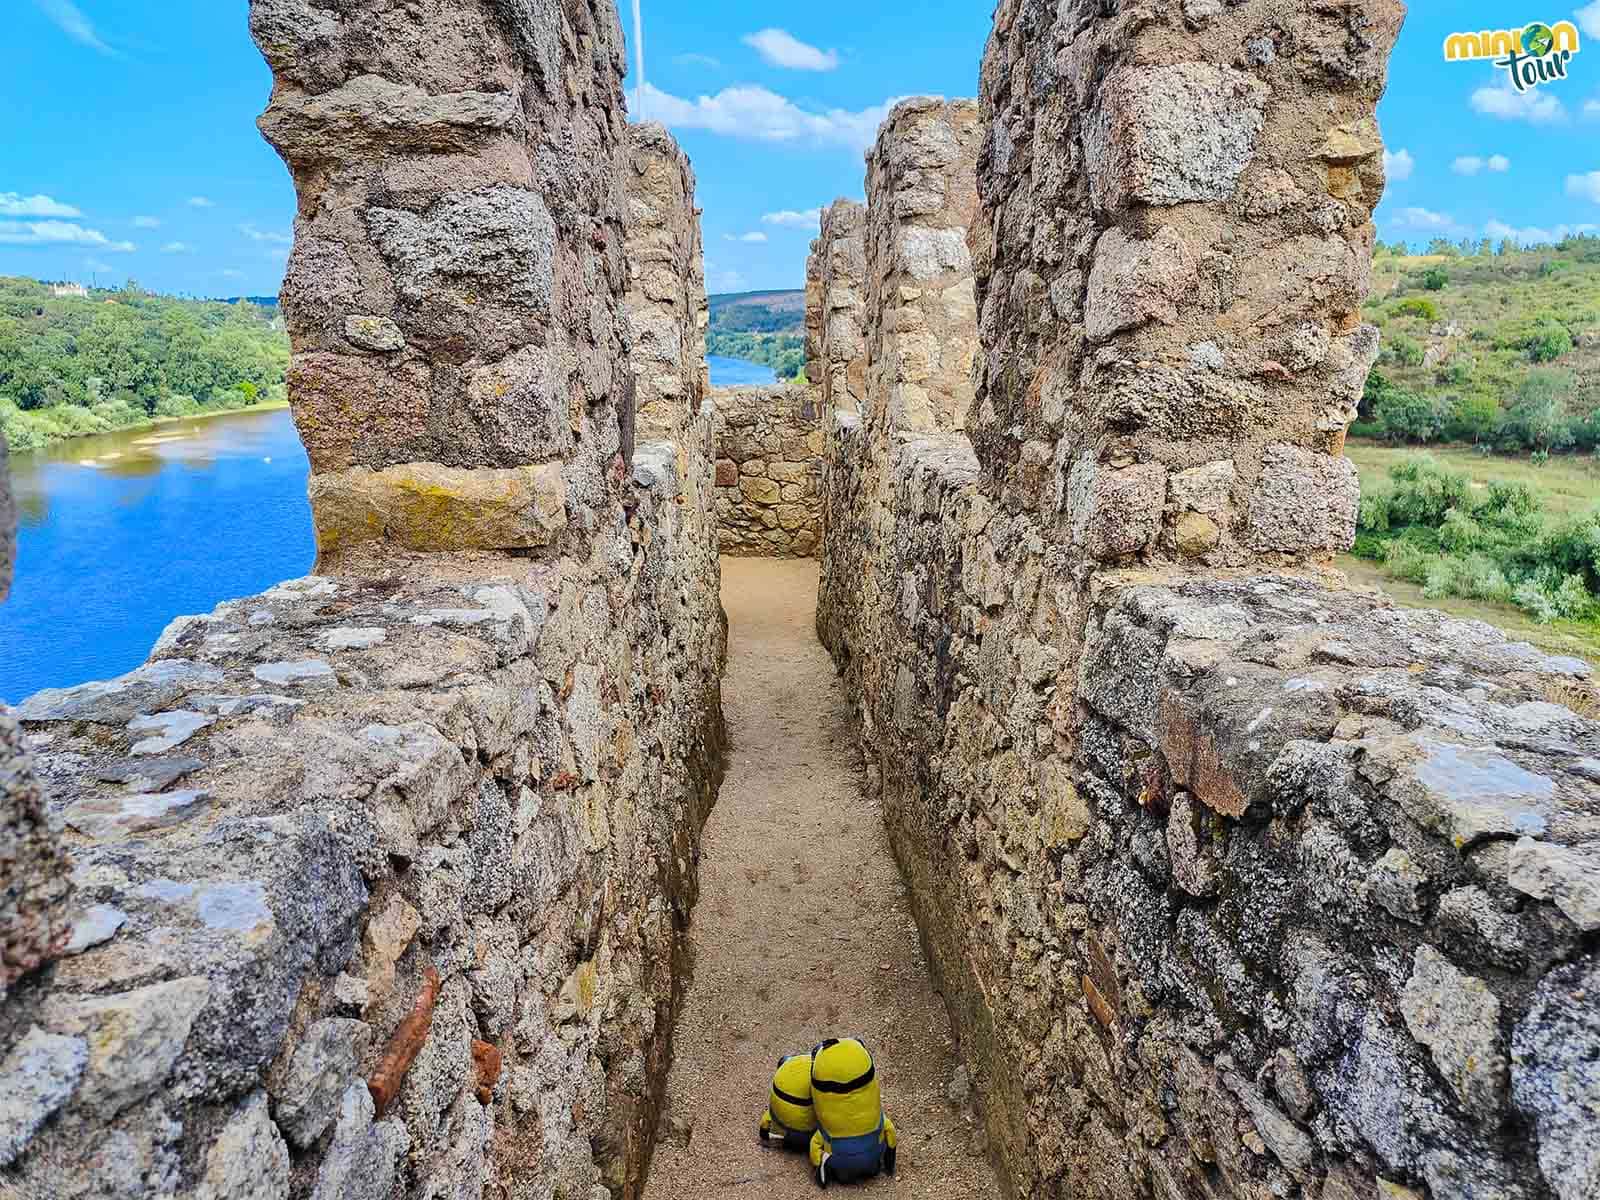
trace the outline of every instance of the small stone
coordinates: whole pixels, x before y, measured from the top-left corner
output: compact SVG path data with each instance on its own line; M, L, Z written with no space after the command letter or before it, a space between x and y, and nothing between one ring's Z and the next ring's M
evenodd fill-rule
M1507 1062L1500 1045L1499 1002L1483 981L1462 972L1426 943L1417 949L1412 974L1402 993L1400 1007L1411 1034L1430 1049L1433 1060L1465 1107L1480 1117L1491 1117L1499 1110L1507 1085Z
M171 757L167 758L144 758L136 760L124 760L103 765L96 770L95 778L103 782L120 783L137 792L160 791L182 778L202 768L204 763L198 758Z
M1536 987L1528 1012L1513 1034L1513 1093L1518 1109L1532 1118L1537 1128L1539 1165L1550 1190L1561 1200L1591 1200L1600 1193L1600 1138L1595 1137L1596 1117L1600 1112L1600 959L1592 953L1577 961L1554 968Z
M1379 1176L1375 1181L1379 1200L1424 1200L1422 1194L1414 1190Z
M127 920L127 914L111 905L100 904L89 907L74 922L71 936L63 952L69 955L80 954L111 939Z
M257 680L273 686L284 686L310 684L333 685L337 682L336 673L330 665L320 660L303 660L305 661L267 663L253 668L252 673Z
M959 1108L963 1107L969 1102L972 1088L969 1074L965 1065L958 1065L946 1090L946 1098L951 1105Z
M1220 541L1221 531L1212 519L1202 514L1190 512L1180 516L1176 524L1174 534L1177 547L1180 553L1187 557L1200 557L1214 549Z
M1511 849L1506 878L1511 886L1535 899L1553 901L1559 910L1585 933L1600 929L1600 854L1588 849L1572 849L1524 837Z
M1274 1090L1293 1116L1300 1121L1307 1121L1316 1107L1317 1099L1309 1079L1295 1054L1287 1049L1279 1049L1273 1057L1273 1074Z
M404 1124L395 1119L374 1123L375 1111L372 1098L364 1082L357 1081L348 1088L342 1099L333 1138L319 1169L310 1200L388 1200L394 1189L398 1167L410 1147L410 1137Z
M377 353L395 352L407 346L404 334L395 322L386 318L367 315L357 315L346 318L344 329L346 339L358 348Z
M775 481L759 476L742 475L738 484L740 490L746 499L754 503L764 505L777 505L781 499L780 485Z
M0 1170L9 1166L20 1156L41 1126L69 1100L83 1075L88 1059L88 1048L81 1038L50 1034L35 1026L20 1040L0 1066Z
M342 972L336 977L333 987L334 1003L338 1011L347 1015L359 1016L365 1012L369 998L369 989L365 980Z
M1222 370L1226 362L1224 353L1213 341L1204 341L1187 346L1190 363L1199 368L1214 371Z
M290 1159L288 1149L268 1110L267 1095L257 1091L243 1106L225 1128L207 1156L207 1167L196 1193L197 1200L288 1200Z
M127 728L130 733L155 733L155 736L136 742L131 748L131 753L138 755L159 755L184 743L200 730L214 724L215 718L197 712L178 710L159 714L139 716L128 723Z
M380 628L337 628L327 631L321 638L323 648L335 652L345 650L361 650L368 649L384 644L387 639L387 630Z
M1369 871L1367 881L1372 895L1393 917L1421 925L1426 912L1425 890L1429 882L1428 877L1404 850L1394 846Z
M318 1140L337 1116L343 1097L356 1078L358 1067L371 1042L372 1028L359 1020L329 1018L313 1023L294 1051L283 1084L275 1090L277 1122L292 1145L303 1151Z
M143 793L111 798L96 797L79 800L68 806L62 816L66 824L93 839L105 839L158 831L174 827L194 817L209 807L212 798L209 792L187 790L165 793Z
M1375 120L1369 117L1359 121L1337 126L1330 130L1318 156L1325 162L1345 165L1357 163L1382 151L1383 141Z
M716 487L732 487L737 486L739 479L739 469L736 463L728 459L719 459L716 464Z

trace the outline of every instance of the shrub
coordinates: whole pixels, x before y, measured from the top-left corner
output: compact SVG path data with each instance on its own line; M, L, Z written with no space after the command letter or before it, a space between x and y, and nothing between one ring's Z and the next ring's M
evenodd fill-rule
M1380 403L1374 415L1386 439L1398 442L1413 441L1425 443L1438 437L1444 427L1444 410L1439 404L1428 398L1411 392L1395 389L1388 393Z
M1418 584L1425 584L1433 557L1413 543L1402 539L1395 539L1385 544L1383 562L1387 571L1399 578Z
M1421 344L1416 340L1403 333L1395 333L1383 348L1383 356L1385 360L1403 366L1420 366L1424 359L1425 353Z
M1438 528L1453 507L1470 511L1471 485L1467 475L1446 470L1428 455L1417 455L1396 465L1390 472L1395 486L1389 497L1389 518L1393 526L1421 526Z
M1497 428L1502 420L1502 412L1498 403L1493 396L1477 393L1470 393L1454 398L1451 418L1446 427L1447 435L1456 439L1480 442Z
M1549 370L1531 371L1520 385L1501 430L1502 440L1508 440L1532 450L1546 451L1571 445L1574 437L1567 411L1566 399L1572 387L1572 376L1568 372Z
M1424 297L1411 297L1397 303L1389 308L1389 315L1397 317L1411 316L1430 321L1437 321L1441 315L1437 302Z
M1573 341L1567 329L1554 319L1546 318L1540 321L1532 334L1522 340L1521 347L1532 361L1538 363L1549 363L1573 350Z
M1443 267L1435 266L1424 272L1422 278L1422 286L1430 291L1441 291L1448 285L1450 278L1448 271Z

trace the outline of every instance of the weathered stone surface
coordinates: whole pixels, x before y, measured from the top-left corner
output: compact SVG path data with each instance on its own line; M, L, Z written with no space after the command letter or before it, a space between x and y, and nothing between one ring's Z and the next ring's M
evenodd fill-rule
M356 1079L358 1068L372 1040L372 1028L361 1021L329 1017L310 1026L294 1053L283 1081L275 1088L276 1120L290 1143L304 1151L321 1137L335 1117L345 1092Z
M193 977L141 988L110 997L55 998L45 1012L46 1023L53 1031L85 1038L89 1048L89 1059L81 1099L84 1106L101 1117L110 1117L145 1098L162 1085L183 1052L195 1020L211 997L212 985L205 978Z
M1526 1016L1517 1024L1512 1043L1512 1084L1515 1103L1536 1122L1539 1140L1538 1161L1550 1191L1562 1200L1582 1200L1600 1190L1600 1141L1593 1136L1600 1111L1600 1004L1600 959L1590 956L1556 968L1539 983Z
M70 1099L83 1075L89 1052L83 1039L50 1034L35 1026L22 1037L0 1065L0 1170L9 1166L22 1154L40 1127Z
M1112 72L1099 87L1084 141L1092 195L1097 206L1114 210L1129 204L1171 205L1196 201L1224 201L1233 195L1242 171L1250 164L1263 123L1268 86L1250 74L1201 62L1165 66L1132 65Z
M405 348L406 341L403 333L395 322L386 318L368 315L352 315L345 320L344 331L346 339L360 349L378 353L394 352Z
M819 393L822 418L833 411L859 412L866 400L865 240L866 210L862 204L841 198L822 210L818 237L812 244L807 263L807 378Z
M1249 516L1252 544L1259 553L1325 556L1346 551L1354 542L1361 487L1355 466L1345 457L1318 453L1282 444L1267 446L1258 486L1251 500Z
M1143 241L1130 238L1114 227L1100 237L1088 286L1086 331L1092 339L1103 340L1153 320L1170 325L1177 323L1180 306L1192 298L1198 283L1197 266L1181 238L1171 228L1164 228L1153 238Z
M1499 1003L1484 982L1460 971L1429 945L1418 948L1411 975L1401 996L1402 1011L1412 1035L1429 1048L1435 1063L1465 1107L1483 1117L1492 1117L1501 1105L1506 1088L1507 1061L1500 1044Z
M1569 848L1524 837L1517 842L1509 856L1507 881L1513 888L1536 899L1553 901L1563 914L1584 932L1592 932L1600 928L1600 854L1590 847Z
M405 1125L393 1119L375 1123L373 1101L364 1083L358 1082L351 1085L342 1098L332 1142L319 1168L311 1200L384 1200L392 1194L400 1165L404 1159L409 1141Z
M69 907L72 895L68 861L47 810L46 797L27 749L25 736L9 712L0 707L0 998L3 1005L17 982L58 956L70 935Z
M258 1092L246 1100L224 1129L207 1156L206 1169L196 1193L197 1200L231 1200L241 1197L264 1200L287 1200L290 1192L290 1160L288 1147L269 1113L266 1093Z
M710 387L705 352L705 331L709 318L705 286L700 224L695 201L695 178L687 157L664 128L653 123L629 125L630 161L625 177L627 199L626 228L630 280L626 303L631 332L637 435L642 439L682 440L699 413Z
M429 463L414 463L375 471L361 468L313 477L311 488L318 544L324 553L347 549L362 542L387 540L416 551L460 549L508 550L537 548L551 545L566 527L568 498L563 473L557 465L490 470L460 470Z

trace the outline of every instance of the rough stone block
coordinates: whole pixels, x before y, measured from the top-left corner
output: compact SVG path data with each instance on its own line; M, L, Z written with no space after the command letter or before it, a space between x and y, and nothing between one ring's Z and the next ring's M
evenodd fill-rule
M1267 447L1249 512L1249 540L1257 552L1299 555L1331 555L1347 551L1354 542L1360 495L1359 476L1353 464L1346 458L1279 443Z
M1177 320L1180 306L1191 300L1198 281L1195 262L1178 233L1165 226L1151 240L1135 240L1113 227L1100 237L1090 277L1084 327L1091 338L1104 341L1118 333L1154 321L1171 324Z
M1224 201L1233 195L1240 176L1253 157L1269 91L1265 84L1244 72L1193 61L1169 66L1128 66L1113 71L1098 90L1096 107L1086 127L1085 154L1094 204L1103 209L1116 210L1128 204L1169 205L1197 201Z
M376 471L359 468L312 477L310 490L320 552L335 553L366 541L387 540L418 551L527 549L551 545L566 527L566 488L559 465L492 470L461 470L430 463L415 463Z

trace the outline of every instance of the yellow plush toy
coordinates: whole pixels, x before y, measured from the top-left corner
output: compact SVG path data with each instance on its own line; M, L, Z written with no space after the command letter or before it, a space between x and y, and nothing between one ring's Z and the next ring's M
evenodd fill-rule
M765 1142L776 1136L780 1138L785 1149L806 1151L816 1128L811 1081L812 1056L808 1054L786 1056L780 1060L771 1085L768 1107L761 1118L759 1136Z
M892 1176L895 1172L896 1134L894 1125L884 1112L873 1058L859 1039L850 1038L824 1040L811 1054L811 1095L817 1128L810 1141L810 1157L819 1187L826 1188L830 1182L854 1182L884 1172Z

